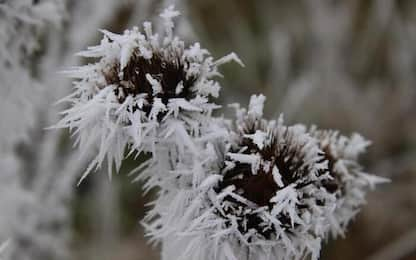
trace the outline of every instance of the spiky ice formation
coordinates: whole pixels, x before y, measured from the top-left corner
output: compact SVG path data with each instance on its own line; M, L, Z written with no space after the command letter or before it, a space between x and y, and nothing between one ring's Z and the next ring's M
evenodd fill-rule
M164 252L163 259L301 259L308 256L318 259L321 243L329 227L328 220L335 207L335 196L326 190L321 183L332 181L326 170L327 164L323 157L316 140L305 131L305 127L296 126L290 127L284 125L282 119L275 121L268 121L262 118L264 96L253 96L248 111L238 108L238 117L235 130L231 131L226 145L217 143L209 144L201 151L205 160L197 168L194 163L190 168L194 175L201 176L197 185L183 185L178 189L165 189L161 187L162 192L144 222L150 236L157 240L163 240Z
M363 168L359 162L359 156L365 152L370 143L359 134L355 133L348 137L341 135L338 131L332 130L321 130L314 126L309 131L311 135L318 140L319 147L323 152L323 156L328 162L328 167L327 171L332 178L331 183L323 182L323 186L327 188L332 193L336 195L336 208L330 220L331 226L330 232L335 238L338 234L343 236L347 226L360 210L360 209L366 201L365 198L366 194L370 189L374 189L375 185L390 181L384 178L369 174L363 171Z
M100 167L106 157L110 173L114 162L116 169L119 169L126 146L131 151L154 151L156 143L168 137L160 133L161 128L167 136L172 133L179 122L186 132L191 134L199 131L200 122L206 117L210 117L212 110L218 107L210 100L219 96L220 84L212 78L220 75L217 69L219 65L233 60L243 65L234 53L214 61L207 50L200 47L199 42L189 46L173 34L174 24L172 19L180 14L169 6L161 15L165 30L162 37L152 31L152 24L148 22L143 23L143 33L136 26L120 35L103 30L104 37L100 44L80 53L79 56L97 59L96 63L70 69L67 74L75 79L74 92L62 101L71 103L71 107L63 112L64 117L56 126L71 129L77 137L76 141L82 151L89 151L91 147L98 148L97 154L85 173L84 177L95 167ZM166 129L173 130L167 133Z

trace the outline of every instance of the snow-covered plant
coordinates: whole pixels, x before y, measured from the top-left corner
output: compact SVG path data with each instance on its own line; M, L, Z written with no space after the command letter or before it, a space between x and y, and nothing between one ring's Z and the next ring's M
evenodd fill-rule
M110 176L114 166L118 171L124 157L132 153L148 152L151 158L134 170L140 173L137 179L146 181L146 189L158 188L158 194L143 222L152 241L162 242L162 259L190 259L213 260L256 259L262 260L319 258L322 241L327 238L329 233L341 234L364 201L366 188L382 180L363 173L356 159L367 143L357 136L351 138L339 137L337 132L321 132L313 128L309 132L304 125L286 126L281 116L278 120L263 119L264 95L252 96L248 110L235 105L237 117L234 121L212 115L217 107L213 100L219 96L220 84L213 78L220 75L217 66L233 60L243 65L234 52L215 61L198 43L189 46L173 34L173 19L180 14L171 7L161 13L164 29L161 37L153 31L151 22L144 22L142 31L137 27L118 35L102 29L104 36L100 44L78 54L83 57L95 59L95 63L69 69L66 73L75 80L73 93L61 100L71 105L63 114L63 118L55 127L71 129L82 152L96 151L96 155L80 180L107 162Z
M108 14L100 12L95 6L103 1L88 0L84 1L49 0L34 1L30 0L2 0L0 4L0 117L2 121L0 125L0 203L1 210L0 219L0 243L8 240L7 248L0 255L1 260L17 259L21 260L70 259L69 252L71 229L70 201L74 194L74 181L78 178L80 165L85 166L85 161L70 150L64 150L62 144L63 136L61 131L45 131L45 127L57 122L57 109L51 104L68 92L67 80L56 72L57 68L76 63L73 53L90 40L91 27L95 29L98 25L97 19ZM89 27L85 22L86 14L80 12L88 12ZM88 11L87 5L94 6L94 13ZM106 9L111 9L109 5L105 4Z
M319 146L323 153L324 158L328 163L328 173L332 178L332 182L324 182L323 185L327 190L336 195L337 199L336 208L333 215L330 220L331 224L331 232L333 236L341 235L343 236L348 224L355 216L359 212L360 208L365 202L365 195L370 188L374 189L375 185L389 181L390 180L363 172L363 168L358 161L359 157L366 149L370 142L366 140L360 135L355 133L349 137L341 135L338 131L332 130L320 130L313 126L310 130L311 135L318 140Z
M212 143L200 150L206 160L199 168L189 167L189 170L200 177L197 185L186 185L186 181L179 181L182 185L175 189L162 187L162 192L144 223L151 235L164 241L163 259L300 259L309 255L314 259L318 259L322 238L324 238L329 226L328 221L335 207L335 196L326 190L322 183L332 181L326 170L327 164L318 145L317 140L309 136L304 127L298 126L285 126L281 117L278 121L270 121L262 119L264 96L252 96L248 111L244 109L237 109L237 118L234 129L226 137L226 145ZM177 247L184 247L182 251L177 251Z
M35 123L34 111L36 106L40 101L40 94L42 86L38 80L32 76L37 73L37 65L34 69L32 62L36 62L37 54L42 51L42 47L39 42L44 35L47 28L53 24L58 24L62 20L63 6L63 0L52 0L42 1L36 4L33 1L21 0L8 1L0 1L0 113L0 117L4 121L0 125L0 130L2 134L0 138L0 149L5 148L9 148L14 141L25 138L27 134L26 131L28 127L32 127ZM20 116L16 117L14 111L20 111Z
M49 108L43 107L53 91L46 91L47 85L42 79L44 71L52 72L56 67L48 67L54 60L54 56L47 56L54 52L45 46L51 47L49 41L51 36L60 29L66 13L65 0L49 0L39 1L17 0L0 1L0 117L2 121L0 128L0 203L2 210L0 217L0 243L8 239L7 249L0 254L1 259L19 259L26 260L59 258L65 260L68 225L63 224L68 218L67 209L62 194L66 195L73 182L66 182L66 178L57 178L56 170L48 160L42 160L49 156L53 157L52 149L45 142L50 144L59 139L59 135L54 139L43 138L45 126L38 120L47 121L49 114L44 112L40 117L40 111ZM34 146L29 147L29 143Z
M154 147L161 137L159 129L170 129L179 122L190 133L199 131L199 124L205 114L209 116L214 108L219 107L210 100L219 96L220 84L212 78L220 75L216 67L233 59L242 64L234 53L214 61L207 50L201 48L199 42L189 46L173 34L174 25L172 19L180 14L171 7L160 15L164 22L164 32L162 37L152 31L152 24L148 22L143 23L144 33L136 27L119 35L103 30L104 37L99 46L90 47L87 51L79 52L80 56L99 59L96 63L74 68L66 72L69 76L78 80L74 82L75 92L62 100L71 103L71 107L63 112L65 117L58 123L57 127L69 127L77 137L77 142L81 150L86 151L93 147L98 149L98 153L85 172L85 176L95 167L99 168L106 157L110 173L114 163L117 171L120 167L126 147L131 151L154 151Z
M278 121L270 121L262 119L264 96L252 96L248 111L241 109L236 122L236 133L230 148L225 157L225 168L222 172L223 177L216 189L217 193L226 195L218 212L226 221L226 226L237 228L239 233L238 238L244 237L243 246L237 251L248 251L248 259L292 259L301 258L310 254L314 260L319 256L320 242L327 227L327 219L331 214L334 207L334 197L323 187L322 182L332 182L332 178L326 173L327 162L323 157L315 139L309 136L301 125L285 126L281 117Z

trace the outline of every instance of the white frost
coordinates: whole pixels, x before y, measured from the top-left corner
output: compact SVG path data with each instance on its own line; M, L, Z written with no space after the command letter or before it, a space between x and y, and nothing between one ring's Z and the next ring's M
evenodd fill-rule
M260 118L263 116L263 112L264 104L266 98L264 95L260 94L261 95L255 95L251 96L249 105L248 114L252 115L255 117Z
M267 133L264 133L266 132L260 130L256 130L255 134L249 135L243 135L246 137L252 139L253 143L257 145L259 149L263 149L264 148L265 140L266 142Z

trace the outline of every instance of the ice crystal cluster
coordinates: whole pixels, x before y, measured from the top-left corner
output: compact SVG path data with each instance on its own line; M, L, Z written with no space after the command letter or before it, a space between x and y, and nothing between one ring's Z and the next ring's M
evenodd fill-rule
M82 151L96 151L96 155L83 176L107 162L110 175L114 165L117 171L124 157L130 153L150 152L150 158L135 170L138 180L144 180L147 190L157 188L158 195L143 222L151 241L162 242L162 259L216 259L220 260L249 259L318 259L322 243L331 233L335 236L343 233L347 225L365 201L364 196L368 189L385 180L365 173L357 160L369 143L356 133L349 139L332 130L320 130L300 124L290 126L285 124L281 115L276 121L263 118L264 95L252 96L247 110L234 103L237 118L229 119L214 116L213 111L219 107L212 101L219 96L220 84L213 78L220 75L217 66L233 60L243 65L234 53L216 60L197 43L188 46L174 34L173 19L180 14L171 7L160 15L164 22L164 30L161 34L153 32L152 23L144 22L142 31L136 27L120 35L103 30L104 37L100 44L80 53L84 57L96 59L95 63L70 69L66 72L74 79L74 92L62 100L71 104L63 113L63 118L56 126L71 129Z
M199 42L187 47L182 40L173 35L173 18L180 14L172 8L168 8L160 15L164 22L165 31L162 36L152 31L152 24L148 22L143 23L144 33L136 27L119 35L103 30L104 38L98 46L90 47L87 51L79 52L80 56L99 59L96 63L72 69L66 72L72 77L79 80L74 83L76 90L64 100L72 103L71 108L63 112L65 116L57 126L72 128L77 136L77 140L82 150L87 150L92 146L98 147L98 153L86 173L95 167L99 167L107 157L110 172L114 161L116 169L119 169L126 146L131 151L153 151L163 132L165 138L173 132L166 133L167 128L173 131L198 132L200 123L204 116L209 116L217 106L210 100L219 96L220 84L212 78L220 75L217 70L218 66L230 60L240 61L234 53L215 61L206 49L201 48Z
M320 130L313 126L310 130L310 135L317 139L319 147L322 151L324 157L328 164L327 171L331 177L332 181L323 183L325 188L336 196L336 207L330 219L331 231L333 236L340 235L344 235L344 231L352 218L358 213L359 207L365 204L365 196L367 188L373 188L378 183L386 182L387 180L383 178L365 173L358 161L360 155L365 152L366 148L371 143L358 134L354 134L350 137L343 136L338 131L332 130Z

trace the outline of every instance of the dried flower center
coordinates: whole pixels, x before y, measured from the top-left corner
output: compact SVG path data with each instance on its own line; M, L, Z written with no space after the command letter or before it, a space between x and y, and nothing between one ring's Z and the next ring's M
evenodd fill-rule
M260 167L256 173L252 173L252 168L250 164L236 162L236 166L232 169L225 173L223 180L219 185L218 190L222 190L231 185L235 186L240 195L262 207L265 206L272 208L273 206L270 200L276 193L280 189L273 176L273 166L277 167L281 176L282 182L285 187L292 183L297 182L297 186L304 186L308 183L302 183L300 180L308 174L309 170L304 164L304 156L301 150L304 145L291 145L291 136L287 130L284 137L287 141L280 144L276 138L274 138L270 144L261 149L248 138L243 138L241 147L247 147L243 154L260 154L262 159L271 163L269 167Z
M115 93L118 98L120 103L124 102L125 96L130 95L147 94L146 98L148 102L144 105L143 110L148 114L151 110L154 98L160 98L165 105L173 98L183 98L189 100L193 98L193 94L192 87L197 79L196 77L187 77L185 69L185 65L189 64L181 62L180 58L165 60L161 55L153 54L152 58L147 59L139 55L136 50L131 56L130 60L120 75L120 68L119 64L114 64L114 66L104 72L104 74L107 84L112 84L117 86ZM147 73L154 79L158 81L161 87L161 92L154 94L152 85L146 77ZM183 85L178 87L179 83Z
M220 192L228 186L234 185L238 194L261 207L267 207L271 210L273 207L273 203L269 201L274 197L279 190L295 182L297 188L301 188L311 184L302 179L311 171L304 163L305 156L302 150L306 144L295 144L293 135L287 129L283 136L284 142L278 140L276 135L269 144L261 149L249 138L243 138L240 147L247 147L242 154L259 154L264 161L270 162L270 166L266 167L261 166L256 173L252 173L252 168L250 164L236 162L235 167L225 173L222 182L221 181L215 191ZM265 227L262 218L256 213L243 213L245 221L239 222L239 230L244 234L247 230L254 229L266 239L270 239L275 232L274 227ZM286 226L290 230L291 224L289 217L281 213L278 218L282 226ZM279 187L274 178L273 173L273 167L277 167L284 187ZM223 199L239 207L245 208L244 204L229 196ZM230 207L225 213L235 214ZM304 206L298 205L300 209Z

